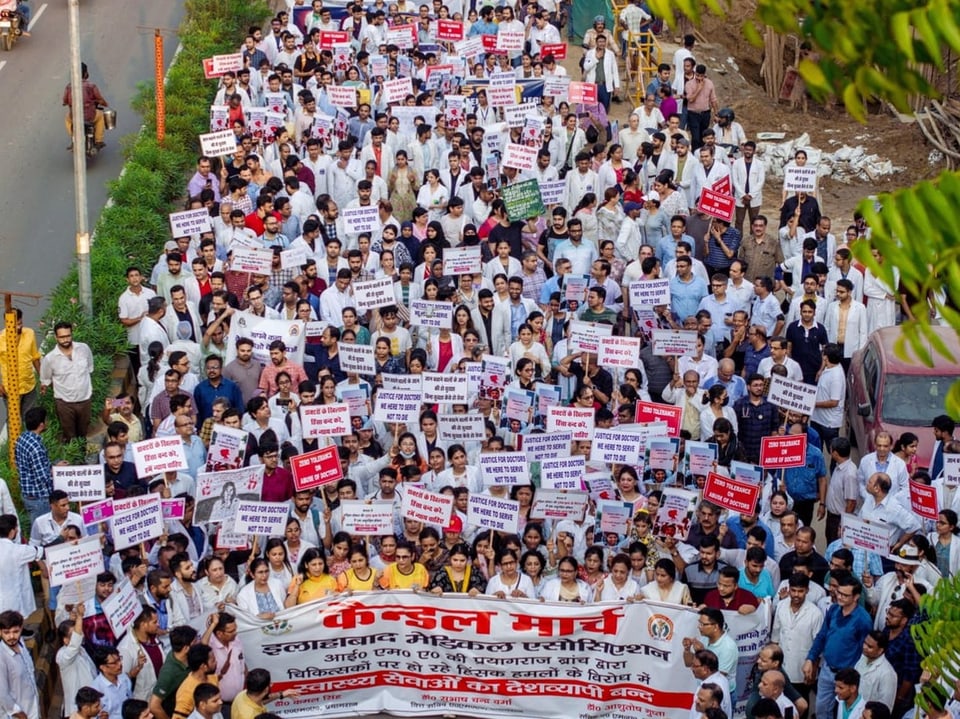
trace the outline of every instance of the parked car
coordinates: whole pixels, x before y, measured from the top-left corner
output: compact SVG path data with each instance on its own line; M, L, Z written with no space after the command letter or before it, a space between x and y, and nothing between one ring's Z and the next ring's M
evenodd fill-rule
M933 418L945 412L945 401L950 386L960 378L960 364L955 364L930 349L934 362L932 368L925 365L909 350L912 360L906 361L896 355L894 348L902 334L899 327L876 330L868 339L866 345L853 356L848 376L847 411L851 438L864 454L875 450L874 440L878 432L887 431L895 438L909 430L919 437L918 461L920 467L930 467L934 443L931 427ZM955 331L948 327L935 327L935 331L955 357L960 358L960 341Z

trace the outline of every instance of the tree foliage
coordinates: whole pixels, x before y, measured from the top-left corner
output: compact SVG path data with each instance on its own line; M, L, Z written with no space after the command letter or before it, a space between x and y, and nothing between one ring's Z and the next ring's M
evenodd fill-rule
M930 69L944 70L944 58L952 52L960 54L960 3L943 0L923 2L901 0L756 0L756 11L742 23L743 36L754 45L762 46L761 29L767 26L780 33L796 35L811 46L811 57L802 60L798 69L814 98L840 97L849 114L866 123L865 97L888 102L902 112L910 112L910 95L937 97L937 92L928 79ZM946 171L937 179L865 200L858 208L872 229L869 242L854 245L854 255L890 286L894 286L893 267L899 269L901 287L906 296L915 298L911 305L913 320L904 321L897 354L932 365L935 352L955 363L942 340L931 329L931 315L939 313L956 332L960 330L960 227L955 218L960 202L960 173ZM653 11L671 23L679 14L698 24L707 13L723 17L728 6L717 0L649 0ZM955 383L946 398L946 411L960 419L960 383ZM874 248L886 259L880 265L871 254ZM913 146L909 151L924 151Z

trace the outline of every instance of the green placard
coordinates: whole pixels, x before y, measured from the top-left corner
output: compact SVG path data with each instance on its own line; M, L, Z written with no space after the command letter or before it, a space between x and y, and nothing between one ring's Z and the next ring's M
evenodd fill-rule
M500 191L505 204L509 220L514 221L523 221L531 217L544 215L545 210L540 193L539 185L536 178L522 182L502 187Z

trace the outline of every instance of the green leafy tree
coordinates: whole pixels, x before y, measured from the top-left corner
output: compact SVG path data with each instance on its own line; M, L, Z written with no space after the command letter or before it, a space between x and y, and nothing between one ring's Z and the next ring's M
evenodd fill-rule
M910 96L938 97L938 91L929 79L932 70L946 70L946 57L960 52L960 3L947 0L756 0L756 11L743 22L742 33L753 45L762 46L761 29L768 26L778 33L797 35L811 46L815 59L804 59L797 68L812 95L819 100L831 95L840 98L849 113L861 122L867 122L865 98L888 102L901 112L911 113ZM910 300L911 318L903 322L897 353L907 358L911 355L930 366L936 353L956 362L943 340L932 328L932 317L939 313L954 331L960 331L960 225L956 220L960 201L960 173L949 171L932 180L866 200L858 208L872 229L869 242L855 245L854 255L887 284L894 287L893 267L899 269L901 286ZM681 14L697 25L707 13L722 17L730 6L715 0L649 0L652 10L669 21ZM952 385L945 402L947 413L960 418L960 383ZM871 252L876 249L885 260L879 264Z

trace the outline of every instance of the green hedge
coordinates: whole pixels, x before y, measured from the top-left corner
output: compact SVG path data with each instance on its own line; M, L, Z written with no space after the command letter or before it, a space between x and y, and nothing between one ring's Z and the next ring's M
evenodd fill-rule
M264 0L185 0L185 15L178 34L182 49L168 72L166 90L166 135L162 146L155 140L156 112L154 83L142 83L132 105L143 118L145 131L124 140L125 170L121 177L110 184L111 205L103 211L95 229L95 240L91 252L91 268L94 317L88 321L78 304L78 276L75 266L51 292L50 305L37 331L41 338L58 320L73 322L75 340L89 344L95 356L93 407L98 414L109 387L114 357L126 350L126 335L116 316L118 295L125 289L124 270L129 264L137 265L148 275L169 235L168 213L182 207L187 180L193 172L198 151L198 134L209 131L209 108L216 90L214 83L203 78L202 59L237 50L249 26L262 25L270 13ZM59 443L59 431L49 398L50 423L44 438L52 459L78 463L84 462L86 446L79 440L68 446ZM10 480L14 476L5 447L0 460L0 469L19 505L19 482ZM45 350L53 344L48 337Z

